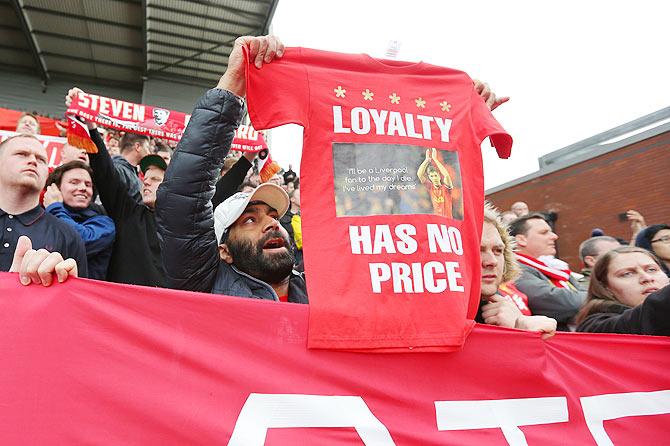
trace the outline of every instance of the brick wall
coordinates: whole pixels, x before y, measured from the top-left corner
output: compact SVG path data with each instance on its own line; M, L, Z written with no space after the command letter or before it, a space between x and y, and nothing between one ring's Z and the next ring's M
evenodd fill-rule
M558 244L559 256L570 264L573 270L579 270L578 246L585 239L589 237L592 229L598 227L603 229L607 235L629 239L631 234L629 223L620 221L618 215L634 208L644 215L648 224L661 223L670 223L670 131L595 158L562 169L491 194L486 197L502 211L509 209L514 201L525 201L531 210L553 210L559 214L555 229L559 236Z

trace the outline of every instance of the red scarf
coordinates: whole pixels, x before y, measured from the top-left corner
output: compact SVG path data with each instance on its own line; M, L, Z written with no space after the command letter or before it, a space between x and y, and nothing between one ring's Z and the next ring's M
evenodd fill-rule
M576 289L573 285L569 283L571 272L569 269L561 270L551 267L536 258L516 252L516 260L521 264L535 269L539 271L547 277L556 287L563 288Z

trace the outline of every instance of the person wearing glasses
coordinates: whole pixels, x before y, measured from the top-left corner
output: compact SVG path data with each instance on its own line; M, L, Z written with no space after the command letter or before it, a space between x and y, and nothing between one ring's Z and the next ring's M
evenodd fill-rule
M657 224L649 226L638 233L635 241L635 245L653 252L661 261L661 266L664 273L670 277L670 226L666 224Z

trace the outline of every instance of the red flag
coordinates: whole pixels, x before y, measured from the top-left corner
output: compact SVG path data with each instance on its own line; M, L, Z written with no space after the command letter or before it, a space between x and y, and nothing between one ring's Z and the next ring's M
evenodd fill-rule
M75 279L48 287L20 285L16 274L0 273L0 352L4 366L0 368L0 445L124 445L329 445L540 445L547 446L574 445L665 445L670 425L670 342L664 337L601 334L561 333L544 342L537 333L477 325L462 351L451 353L360 354L306 349L309 306Z
M79 118L73 115L67 115L68 122L67 135L67 140L70 145L84 149L88 153L98 153L97 147L91 139L89 130L86 124Z
M272 160L269 149L263 149L259 154L259 163L258 167L259 171L259 175L262 183L268 182L271 178L281 170L281 167L277 163Z
M268 182L271 178L281 170L280 166L272 160L268 146L262 134L254 129L252 126L240 125L236 131L235 136L231 145L231 149L246 152L258 152L258 156L259 162L258 166L259 174L262 183Z

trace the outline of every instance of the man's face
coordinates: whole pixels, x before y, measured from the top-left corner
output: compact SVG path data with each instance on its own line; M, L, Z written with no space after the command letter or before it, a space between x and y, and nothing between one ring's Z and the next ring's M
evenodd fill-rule
M269 183L275 184L279 186L282 186L283 184L283 176L282 178L279 174L275 174L274 176L270 178Z
M14 187L25 188L31 191L41 191L44 187L48 173L48 167L47 154L45 149L41 143L35 139L27 137L17 137L7 142L0 151L0 181L2 188L7 187Z
M146 171L144 175L142 194L143 203L150 208L154 208L156 199L156 192L164 177L164 171L156 166L150 166Z
M595 254L591 256L584 256L584 263L588 269L592 269L595 264L600 257L601 256L611 250L619 247L622 245L616 241L607 240L603 240L596 243L595 250Z
M431 181L433 185L438 186L441 184L441 179L440 174L439 174L435 171L431 171L428 173L428 177L430 181Z
M93 184L89 173L86 170L79 168L67 170L63 175L61 180L60 189L65 204L73 208L82 209L89 206L93 193Z
M34 135L38 134L39 128L39 124L37 120L31 116L27 115L19 119L17 123L16 132L21 133Z
M140 153L141 158L142 158L152 153L151 149L151 145L149 140L143 140L135 143L136 150Z
M168 166L171 160L171 156L170 152L166 151L160 151L155 153L160 156L165 161Z
M295 260L290 245L288 234L284 228L278 223L279 216L277 211L264 203L257 203L248 205L244 212L231 227L229 236L225 244L231 257L223 259L232 264L242 271L269 284L279 283L289 277Z
M64 164L71 161L79 160L89 165L89 160L88 155L85 150L71 145L66 143L61 150L61 162Z
M496 294L498 287L502 281L504 270L504 251L505 247L499 233L496 228L492 223L485 222L483 228L482 238L480 246L481 266L482 271L481 286L481 297L485 300Z
M296 189L293 193L291 199L290 197L290 202L297 207L300 207L300 189Z
M517 202L512 205L511 210L519 217L526 215L529 213L529 209L527 204L523 202Z
M551 229L547 222L539 218L533 218L526 222L528 229L525 235L520 233L516 236L519 252L529 255L536 258L545 255L550 255L552 256L556 254L556 248L555 243L558 237Z

